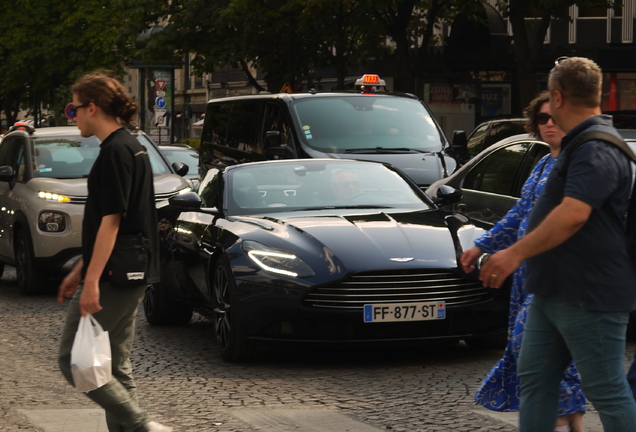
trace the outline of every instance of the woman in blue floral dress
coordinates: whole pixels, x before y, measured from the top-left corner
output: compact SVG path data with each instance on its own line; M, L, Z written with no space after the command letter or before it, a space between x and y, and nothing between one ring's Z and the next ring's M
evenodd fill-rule
M554 123L550 117L549 96L548 92L543 92L533 100L524 112L528 120L526 128L530 134L551 145L551 153L545 156L538 162L522 189L521 197L513 208L489 231L475 241L476 246L464 252L460 261L467 272L472 270L475 262L482 253L492 253L508 248L525 234L530 210L541 192L559 152L561 139L564 134ZM522 264L513 275L509 317L509 336L503 357L487 375L475 396L475 400L486 408L496 411L519 411L520 386L517 371L517 363L531 295L522 291L526 264ZM582 416L586 409L586 402L581 388L579 374L572 362L565 373L561 384L559 404L559 417L555 431L562 432L572 431L583 432Z

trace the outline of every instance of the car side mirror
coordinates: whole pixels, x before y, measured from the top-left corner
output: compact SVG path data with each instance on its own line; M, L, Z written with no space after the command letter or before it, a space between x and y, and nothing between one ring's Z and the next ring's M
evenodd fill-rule
M189 212L190 211L203 211L201 207L202 203L200 196L194 192L186 192L188 193L179 194L172 197L168 200L171 206L175 208L176 210L181 211ZM214 209L205 209L204 212L211 214L221 214L217 209L213 208Z
M446 185L442 185L437 189L436 196L436 201L438 205L445 205L452 204L456 203L460 201L463 195L463 191L461 189L457 189L451 186Z
M459 156L464 155L467 151L467 139L466 132L462 130L455 130L453 133L452 149L455 154Z
M183 177L184 176L189 172L189 167L188 165L181 162L172 162L172 167L178 175Z
M266 132L265 133L265 144L267 148L276 147L282 146L281 145L281 140L280 131L271 130Z
M0 181L5 182L10 182L15 179L14 178L14 172L12 167L10 166L3 166L1 167L0 168Z

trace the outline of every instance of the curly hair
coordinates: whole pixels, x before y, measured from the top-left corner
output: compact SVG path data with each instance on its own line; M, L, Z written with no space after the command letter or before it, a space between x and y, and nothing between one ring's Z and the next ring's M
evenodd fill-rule
M537 114L540 112L541 108L544 104L549 102L549 97L550 93L546 90L538 94L523 111L523 114L526 118L526 122L524 126L526 131L531 135L536 138L541 139L539 130L539 126L536 119Z
M72 93L76 95L82 104L92 102L103 110L106 114L119 119L124 124L130 124L138 109L137 105L121 83L117 80L100 72L93 72L79 78L71 88Z

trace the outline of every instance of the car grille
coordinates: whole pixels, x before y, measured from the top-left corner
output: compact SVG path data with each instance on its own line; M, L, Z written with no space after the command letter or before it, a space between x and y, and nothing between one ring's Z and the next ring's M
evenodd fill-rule
M447 270L441 269L415 269L401 272L368 272L356 274L351 277L332 286L321 287L308 294L304 301L306 306L313 307L357 310L362 309L364 304L415 302L434 301L445 301L448 306L472 303L488 300L491 296L488 289L479 282L464 279Z

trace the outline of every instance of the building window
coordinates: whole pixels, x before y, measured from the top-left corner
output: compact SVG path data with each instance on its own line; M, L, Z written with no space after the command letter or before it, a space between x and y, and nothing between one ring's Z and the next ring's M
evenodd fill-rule
M601 7L579 7L578 12L578 18L607 18L607 14L608 12L607 8Z
M201 76L198 76L194 77L194 88L197 89L202 89L203 87L203 77Z

